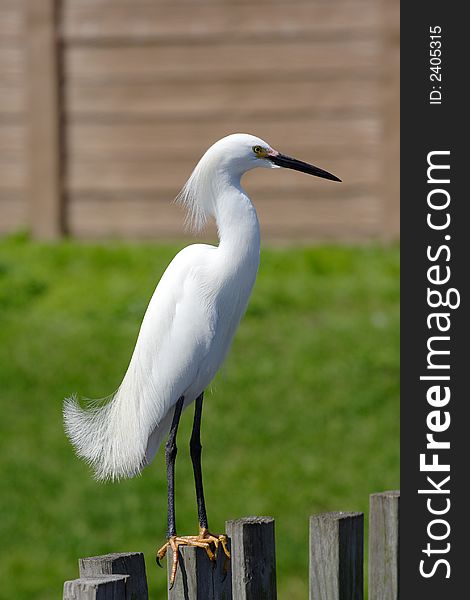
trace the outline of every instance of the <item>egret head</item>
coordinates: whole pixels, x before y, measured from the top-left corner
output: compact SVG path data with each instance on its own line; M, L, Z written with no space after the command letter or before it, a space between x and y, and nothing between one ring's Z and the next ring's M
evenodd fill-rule
M263 140L253 135L237 133L229 135L215 142L205 153L200 160L175 200L187 208L187 216L186 223L188 228L196 232L202 230L209 217L214 215L215 200L223 194L230 179L232 185L239 185L241 176L246 172L257 167L266 168L287 168L335 181L342 181L328 172L315 166L280 153Z
M266 168L276 168L283 167L335 181L342 181L337 177L322 169L310 164L280 153L260 138L249 134L230 134L217 142L207 151L215 154L222 165L232 172L240 175L247 171L257 167Z

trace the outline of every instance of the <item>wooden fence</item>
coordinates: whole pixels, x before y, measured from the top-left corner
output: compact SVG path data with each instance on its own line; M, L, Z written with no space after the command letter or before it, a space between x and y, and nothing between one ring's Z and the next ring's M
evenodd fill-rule
M230 544L232 559L227 561L223 553L219 552L215 566L209 559L203 549L184 547L180 552L178 573L174 587L168 593L168 600L273 600L277 599L274 519L267 517L252 517L226 522L226 530ZM332 512L310 516L309 600L364 600L363 572L363 542L364 514L351 512ZM63 600L148 600L148 594L144 559L142 553L122 553L87 558L79 560L80 578L65 582ZM399 491L371 494L369 518L369 541L368 600L399 600ZM168 574L171 574L172 560L170 555L168 562Z
M52 238L68 233L80 237L182 237L182 213L171 203L202 152L216 139L236 130L259 134L286 153L311 161L341 176L344 184L332 185L287 171L271 173L260 170L247 175L246 185L256 202L264 237L306 239L361 239L398 236L398 0L188 0L0 0L0 233L28 226L37 237Z

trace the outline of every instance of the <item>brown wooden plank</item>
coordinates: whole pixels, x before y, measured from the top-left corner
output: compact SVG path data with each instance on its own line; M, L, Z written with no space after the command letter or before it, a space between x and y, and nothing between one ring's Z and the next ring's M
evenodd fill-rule
M25 161L23 160L4 160L0 162L0 189L15 190L23 190L26 184Z
M310 199L295 199L287 202L283 200L275 204L271 201L260 201L256 203L263 238L275 237L294 240L298 237L305 240L319 238L323 239L332 237L337 239L343 236L349 238L372 234L377 230L378 213L377 198L361 195L360 197L344 199L320 198L314 200Z
M240 81L261 77L265 79L300 78L313 80L318 77L333 78L339 74L350 78L359 77L377 72L378 43L373 40L350 40L341 39L328 41L315 40L302 42L293 40L281 43L268 42L261 44L242 42L233 42L216 45L193 45L182 43L178 45L95 47L71 47L65 50L65 72L69 79L80 78L93 79L101 82L112 81L133 81L182 80L189 82L198 81Z
M35 235L42 238L55 238L62 233L62 204L60 126L58 52L56 33L56 0L44 0L40 2L29 2L27 20L28 33L27 37L28 69L28 104L30 110L28 156L28 192L31 203L30 207L32 230Z
M400 4L395 0L383 0L381 3L382 15L381 89L381 112L384 142L382 146L381 160L382 180L383 234L386 239L394 239L399 237L400 227Z
M177 4L156 5L142 2L138 7L133 3L102 6L66 3L63 12L63 36L68 41L112 40L114 43L135 40L139 42L146 40L156 41L176 39L192 40L266 38L275 39L309 35L314 36L328 36L375 35L379 22L379 6L370 2L340 3L300 3L293 9L288 2L271 4L268 9L265 5L232 3L187 5L184 10Z
M277 114L282 111L375 111L379 101L379 89L376 81L369 79L359 80L307 81L301 80L276 82L265 80L241 81L235 85L225 82L192 83L182 82L169 82L164 85L152 82L136 82L131 85L125 82L103 84L80 79L72 79L66 90L66 109L72 117L80 118L101 116L112 117L130 116L141 119L183 117L187 119L201 116L212 117L216 114L263 115Z
M23 34L24 18L23 6L21 6L21 2L16 5L9 3L4 3L3 0L0 4L0 39L3 45L7 42L14 42L19 41L20 36Z
M276 199L256 199L255 204L259 216L263 241L274 239L305 241L332 239L348 240L369 238L376 235L379 216L378 202L375 195L361 193L354 198L340 199L318 197L314 199L310 198ZM147 196L121 197L101 197L97 195L83 195L71 194L68 206L68 221L71 233L80 237L111 237L115 236L128 238L145 237L159 239L195 237L184 233L184 215L181 209L172 203ZM215 239L215 231L212 226L202 239Z
M22 69L15 69L17 70L10 69L6 70L2 70L2 64L1 56L3 49L0 52L0 85L2 89L12 86L17 87L21 87L24 83L24 73Z
M23 85L19 85L19 83L14 81L9 83L2 82L0 78L0 117L5 117L2 113L15 114L20 114L25 112L25 90Z
M67 129L68 153L75 158L118 160L131 158L137 160L145 158L156 161L165 158L179 159L188 158L194 162L218 139L229 133L238 131L256 134L283 152L301 157L316 156L338 156L339 152L361 156L369 156L377 151L377 146L380 140L380 132L378 120L374 116L345 119L304 117L300 119L292 116L286 116L281 120L263 122L258 119L233 117L220 122L214 121L165 122L134 125L117 123L99 124L71 123Z
M0 57L0 72L1 76L0 81L18 80L18 76L23 76L24 72L25 62L23 49L18 46L7 46L1 48Z
M83 6L102 6L111 7L132 5L137 10L149 5L157 5L162 8L174 6L174 0L61 0L64 7ZM200 6L226 5L235 4L252 6L253 0L178 0L178 4L185 9L195 5ZM279 4L285 4L287 0L257 0L257 4L261 6L268 7ZM311 4L313 0L288 0L289 4L294 9L302 5ZM344 3L349 4L363 4L365 0L334 0L334 4L339 5ZM314 0L314 2L321 3L329 3L329 0ZM16 0L2 0L10 4L14 4ZM21 3L30 0L17 0Z
M126 6L130 4L136 7L137 10L146 5L158 5L162 7L170 6L174 4L174 0L62 0L65 5L95 6L95 5L111 7L112 6ZM178 0L178 4L185 8L196 5L210 5L219 4L226 5L234 3L251 5L254 0ZM266 7L281 3L285 3L287 0L257 0L257 3ZM290 5L296 7L303 4L309 3L313 0L288 0ZM348 3L361 2L365 0L334 0L336 4L344 2ZM3 0L12 3L16 0ZM316 0L321 2L324 1L328 2L328 0ZM23 3L26 0L18 0Z
M15 160L25 160L26 144L25 133L25 126L20 124L11 124L0 122L0 162Z
M0 188L0 233L7 233L18 229L27 225L28 207L23 194L20 192L5 191Z
M24 10L25 4L31 0L1 0L1 4L2 8L8 9L19 10ZM121 0L126 3L129 0ZM147 0L137 0L145 2ZM103 0L106 1L108 0Z
M122 189L140 191L164 190L174 194L180 189L192 170L194 162L162 161L158 163L151 161L91 161L71 160L69 165L67 187L71 191L90 190L117 190ZM353 157L319 160L308 156L303 157L339 175L346 184L341 186L369 186L378 182L377 162L371 159L366 160L352 156ZM284 190L291 195L300 190L311 190L315 194L315 185L309 177L287 170L271 170L259 169L246 175L244 181L248 182L253 192L265 189L271 190L276 189ZM321 185L328 185L325 181Z

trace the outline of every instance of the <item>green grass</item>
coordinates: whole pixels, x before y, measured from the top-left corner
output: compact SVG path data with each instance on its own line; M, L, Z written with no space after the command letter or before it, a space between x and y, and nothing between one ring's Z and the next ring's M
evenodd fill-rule
M250 515L273 515L276 519L276 532L279 598L298 600L307 598L308 542L308 515L321 510L367 510L369 493L399 487L399 362L399 260L398 247L371 246L264 249L254 294L225 366L206 395L203 424L203 464L211 529L222 532L225 520ZM178 247L128 244L85 245L76 243L38 244L18 235L0 242L0 478L1 598L48 600L61 597L62 581L77 577L76 558L114 551L137 550L145 552L151 598L164 598L165 574L153 565L154 549L164 541L166 522L166 487L162 452L141 477L116 484L98 484L91 479L87 466L75 458L62 430L62 398L76 391L89 397L102 397L116 389L127 366L145 307L157 281ZM177 518L180 533L194 533L197 525L191 466L187 447L193 410L182 415L177 468Z

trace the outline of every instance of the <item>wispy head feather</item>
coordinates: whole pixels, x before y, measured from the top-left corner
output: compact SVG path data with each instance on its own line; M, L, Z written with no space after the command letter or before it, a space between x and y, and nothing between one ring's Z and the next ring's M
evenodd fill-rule
M199 233L203 231L208 221L208 213L200 199L198 191L201 186L202 175L196 168L191 175L175 199L176 203L182 205L186 210L185 225L185 229L194 233Z
M214 188L215 181L214 176L214 171L217 166L217 158L211 150L215 147L211 147L203 156L198 163L187 181L175 199L175 202L183 206L187 212L185 222L186 229L195 233L201 232L205 227L208 221L214 215L214 199L216 192Z

